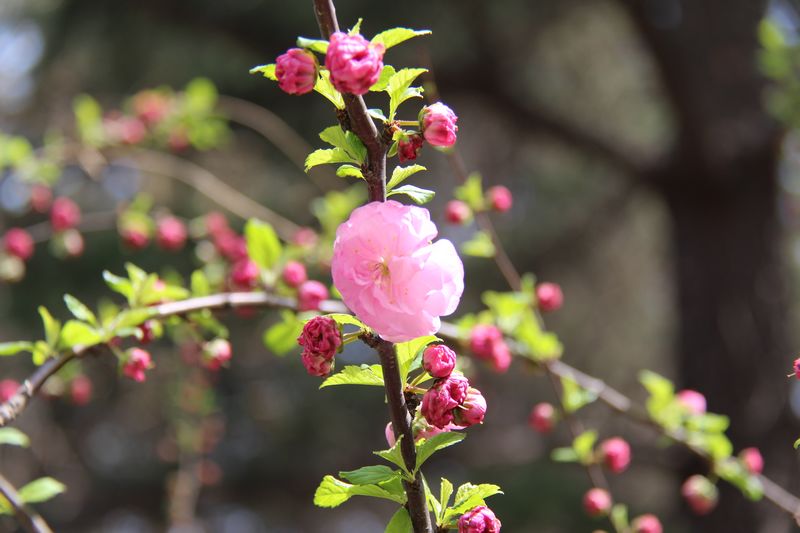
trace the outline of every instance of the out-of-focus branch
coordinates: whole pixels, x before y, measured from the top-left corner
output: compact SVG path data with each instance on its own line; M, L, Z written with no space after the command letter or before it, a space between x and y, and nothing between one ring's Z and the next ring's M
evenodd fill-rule
M15 487L0 473L0 493L8 502L11 506L15 516L19 523L30 533L52 533L52 530L42 517L38 513L32 509L23 501Z
M97 232L106 231L113 228L116 224L117 214L113 211L103 211L99 212L87 213L82 214L80 223L78 229L83 233ZM54 233L51 225L49 221L43 221L25 228L31 236L35 243L47 242L52 238Z

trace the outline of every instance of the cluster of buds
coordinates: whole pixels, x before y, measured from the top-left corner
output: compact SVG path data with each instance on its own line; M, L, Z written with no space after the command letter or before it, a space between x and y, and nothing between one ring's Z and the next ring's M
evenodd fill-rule
M505 213L511 209L513 204L513 199L511 191L505 186L499 185L488 188L481 204L472 207L462 200L452 200L448 201L445 207L445 218L447 222L456 225L464 225L470 222L473 216L473 207L481 212L488 209L501 213Z
M124 375L137 382L144 382L146 378L146 371L155 368L150 353L140 348L136 347L128 350L125 354L125 358L122 363L122 371Z
M478 389L470 387L468 379L461 375L452 374L445 378L436 380L433 385L423 396L421 407L421 414L429 424L441 429L454 425L464 427L482 423L487 407L486 401Z
M343 340L341 328L333 318L322 316L317 316L308 321L304 326L301 334L297 340L299 345L303 347L302 356L302 361L308 373L314 376L324 377L331 373L334 362L335 355L340 352L343 345Z
M503 372L507 371L511 363L512 358L510 350L504 339L501 331L495 325L479 324L473 328L470 334L470 350L480 359L489 361L497 372Z
M178 152L182 151L189 147L190 142L185 126L181 124L178 115L181 105L175 95L167 92L155 90L144 90L134 95L131 101L131 112L123 112L119 110L113 110L106 113L102 121L102 129L104 137L104 141L111 145L138 145L150 140L158 142L166 142L166 146L173 151Z
M607 517L611 511L613 504L613 500L610 493L606 490L601 488L592 488L585 493L582 501L584 512L589 516L595 518ZM660 521L655 515L649 514L645 514L632 519L630 533L663 533L663 527Z

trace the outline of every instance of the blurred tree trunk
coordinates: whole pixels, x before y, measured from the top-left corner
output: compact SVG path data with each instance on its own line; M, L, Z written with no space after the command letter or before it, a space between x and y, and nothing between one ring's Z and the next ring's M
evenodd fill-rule
M766 0L705 0L692 2L624 0L655 57L678 120L679 135L673 154L656 174L656 189L663 195L671 215L679 314L678 351L682 385L705 392L711 410L729 415L732 421L731 437L737 446L760 446L767 457L768 472L786 483L796 467L791 445L797 426L789 411L783 381L791 363L787 332L788 302L781 250L783 244L777 206L779 142L783 133L766 114L762 100L763 80L757 69L757 30L767 4ZM696 532L764 531L766 506L747 505L732 490L724 490L717 512L696 521Z

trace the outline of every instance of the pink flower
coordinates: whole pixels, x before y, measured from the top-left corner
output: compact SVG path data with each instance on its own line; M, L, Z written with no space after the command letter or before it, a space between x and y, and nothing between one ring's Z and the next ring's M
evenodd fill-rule
M606 440L601 443L600 448L601 454L604 462L611 472L617 474L626 470L629 465L631 458L631 452L629 444L623 439L619 437L615 437Z
M563 295L560 285L553 283L541 283L536 288L536 293L539 309L544 312L554 311L560 309L563 303Z
M795 360L793 364L793 368L795 375L796 379L800 379L800 358L799 358Z
M585 513L592 517L599 517L607 515L611 508L612 502L611 496L606 490L598 488L593 488L586 492L583 499L583 505Z
M143 249L148 245L150 238L148 229L145 226L136 224L127 224L120 228L120 235L125 246L132 250L139 250Z
M764 464L763 456L757 448L752 447L741 450L739 458L746 470L752 474L761 474L763 470Z
M535 430L540 433L549 433L554 427L556 419L556 414L554 406L549 403L543 402L537 404L533 407L529 416L529 425Z
M205 224L208 234L214 237L225 232L229 228L227 219L224 214L215 211L207 214L205 218Z
M251 258L245 258L234 264L231 270L231 281L234 286L241 289L251 289L256 286L259 274L259 269L256 263Z
M440 318L455 311L464 288L464 272L462 263L452 243L443 239L431 244L438 231L426 209L401 204L392 200L385 202L372 202L354 210L348 220L338 227L332 262L332 274L334 283L342 295L344 303L366 324L387 341L402 342L437 332L441 325Z
M418 134L412 134L398 141L398 158L401 163L409 161L416 160L424 143L424 140L422 136Z
M679 404L683 406L690 414L695 415L706 413L707 405L706 400L703 394L694 390L686 389L680 391L676 394L676 398Z
M10 255L18 258L26 262L34 253L34 242L31 236L26 230L19 228L11 228L6 233L3 239L6 252Z
M133 348L127 351L127 359L123 364L123 371L124 375L138 382L143 382L146 378L145 371L154 367L149 352L139 348Z
M456 355L454 351L445 345L441 344L435 344L427 347L423 353L422 366L429 374L435 378L445 378L449 376L455 367L456 359Z
M651 514L645 514L634 519L631 525L632 527L633 533L663 533L663 528L661 522L657 517Z
M242 236L238 235L231 229L225 227L212 235L216 249L229 261L234 263L247 257L247 248L246 241Z
M80 375L75 377L70 384L70 396L73 404L80 406L86 405L91 400L92 392L92 382L86 375Z
M470 347L473 352L478 358L490 361L497 372L505 372L509 367L511 363L512 357L509 349L503 338L502 332L496 326L484 324L479 324L473 328L470 334Z
M454 419L457 424L466 427L482 423L487 409L487 404L485 399L479 390L473 388L469 388L466 398L461 407L454 411Z
M32 186L30 193L30 204L33 210L40 213L44 213L48 211L52 202L52 190L47 185L37 184Z
M298 95L306 94L312 91L315 85L317 79L318 65L316 58L313 53L300 48L293 48L276 58L275 74L278 80L279 87L285 92L289 94Z
M0 402L5 402L15 395L19 387L19 383L17 381L10 379L4 379L0 381Z
M709 479L701 475L693 475L686 480L681 488L681 493L694 513L698 515L704 515L710 513L716 506L718 499L718 489Z
M315 231L311 228L303 227L298 229L292 237L292 244L303 247L312 247L318 242L318 237Z
M419 441L422 439L429 439L434 436L442 433L461 430L465 427L454 424L448 424L441 428L431 425L423 417L414 422L413 428L415 441Z
M456 133L458 129L456 123L458 119L454 112L447 106L440 102L422 108L420 120L425 140L434 146L447 147L453 146L456 141Z
M445 379L439 380L422 396L421 413L431 425L442 428L454 422L454 411L466 400L469 388L469 382L465 377L458 375L452 375Z
M225 366L232 357L232 349L229 341L222 339L215 339L215 340L205 343L203 347L203 354L205 363L207 368L213 371L217 371L223 366Z
M309 375L321 377L327 376L331 371L333 363L333 359L327 359L324 357L313 354L313 353L304 351L302 355L302 362Z
M319 310L321 303L329 297L329 292L326 286L320 282L315 280L311 280L305 282L300 285L297 292L298 306L298 311L304 311Z
M461 225L468 221L472 216L472 212L467 204L459 200L450 200L445 207L445 219L452 224Z
M487 196L489 203L493 210L503 213L509 211L513 204L513 200L511 192L506 186L492 186L487 191Z
M288 261L284 267L282 276L285 283L291 287L297 287L306 281L307 281L307 272L305 266L301 263L297 261Z
M495 515L488 507L482 505L474 508L468 511L461 516L458 522L458 533L499 533L501 528L501 522L497 519Z
M185 224L180 220L173 216L167 216L160 219L157 226L157 241L159 246L166 250L175 251L180 250L184 246L187 236L187 230Z
M59 197L53 202L50 215L51 224L54 230L58 232L72 228L80 222L81 213L79 207L71 199L64 197Z
M304 325L301 336L297 340L299 345L304 348L303 353L308 353L316 357L321 357L330 361L340 350L343 344L341 329L334 319L324 316L318 316L310 320Z
M341 32L335 32L331 37L326 57L325 66L330 72L330 79L335 88L340 92L358 95L366 94L371 86L378 81L383 65L383 56L385 49L383 45L370 43L360 35L351 35Z

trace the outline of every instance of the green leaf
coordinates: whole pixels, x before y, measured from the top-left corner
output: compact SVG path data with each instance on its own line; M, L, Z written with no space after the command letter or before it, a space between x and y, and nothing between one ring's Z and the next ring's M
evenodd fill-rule
M416 164L405 167L399 166L395 167L387 184L387 190L391 191L395 187L412 175L418 172L428 170L424 166Z
M344 109L345 107L344 101L342 95L334 87L330 81L330 75L329 71L322 69L320 71L320 75L315 84L314 90L329 100L338 109Z
M354 316L349 314L343 313L332 313L324 316L331 318L335 321L341 326L348 325L352 325L365 330L369 329L364 323Z
M316 491L314 497L314 504L320 507L332 508L340 505L350 499L351 497L359 495L387 499L401 504L405 503L405 499L386 490L376 485L352 485L339 480L332 476L326 475Z
M440 498L439 498L442 511L438 517L440 525L444 515L444 511L448 508L449 504L453 491L453 486L451 482L445 478L441 478L440 491Z
M494 256L496 251L490 236L485 231L477 231L469 241L462 243L461 250L466 255L477 257L489 258Z
M389 120L394 120L397 108L405 101L413 97L421 97L422 93L422 89L418 87L409 87L420 74L426 73L428 69L420 68L411 69L407 68L397 71L390 79L385 90L389 94L390 102L390 107Z
M382 369L380 365L368 365L364 364L360 366L350 365L346 366L339 372L328 377L319 387L322 388L338 385L359 385L378 386L382 387L384 384L383 380Z
M574 438L572 446L580 461L584 464L588 464L592 462L594 453L593 452L595 444L598 438L597 432L593 430L589 430L582 433Z
M461 442L467 436L463 433L451 431L437 434L429 439L424 439L417 443L417 455L415 473L419 469L426 460L437 451Z
M38 310L43 322L46 343L51 347L55 347L59 339L61 327L59 321L55 320L49 312L44 306L40 306Z
M376 484L398 476L399 472L384 465L365 466L352 471L342 471L338 473L340 477L355 485Z
M189 113L202 113L212 110L215 106L217 101L218 95L216 87L208 78L198 77L191 80L187 85L184 91L184 103L185 111Z
M585 406L593 402L597 399L597 395L594 393L581 387L575 380L565 376L561 380L563 392L562 400L564 405L564 408L567 413L573 413Z
M470 483L465 483L457 489L454 505L449 509L445 515L445 520L449 517L460 515L476 506L484 504L484 499L496 494L503 494L498 485L486 484L474 485Z
M417 204L422 205L432 200L435 195L434 191L417 187L412 185L404 185L389 192L386 196L392 196L401 194L405 194Z
M19 495L21 500L26 503L37 503L47 501L60 494L66 490L66 486L62 483L50 477L45 477L36 480L26 485L19 490Z
M386 450L372 452L387 461L392 463L401 468L405 472L410 474L407 469L402 454L400 447L400 443L403 437L401 435L396 441L394 446Z
M375 119L383 122L387 122L388 118L384 114L382 110L372 108L367 110L367 112L371 117ZM392 154L390 150L386 157L391 157L397 153ZM396 143L394 143L395 149L396 150Z
M154 307L144 307L121 311L116 318L114 325L116 329L123 329L137 327L158 313Z
M86 322L94 326L98 325L97 319L94 313L85 305L76 298L67 293L64 297L65 304L73 315L79 320Z
M431 490L424 476L420 476L422 480L425 494L430 510L437 519L441 515L442 511L442 507L440 503L435 496Z
M298 37L297 42L297 47L305 48L323 55L327 53L329 42L325 40L313 39L306 38L302 37Z
M248 73L252 74L261 73L265 77L271 80L277 81L277 77L275 73L276 64L264 64L266 65L261 65L251 68Z
M779 27L768 19L764 19L759 23L758 34L761 45L766 49L771 51L780 50L786 45L785 39Z
M552 461L565 463L578 462L579 458L575 450L571 447L563 447L559 448L555 448L550 455Z
M89 95L83 94L74 99L73 107L76 123L80 138L89 145L94 146L98 146L103 143L104 133L102 126L102 109L96 100Z
M27 351L30 352L33 348L33 343L25 341L16 341L10 342L0 343L0 356L8 356L15 355L21 352Z
M612 507L609 518L613 525L616 531L627 531L629 523L628 520L628 508L623 504L617 504Z
M305 161L305 172L316 166L324 164L341 163L357 163L342 148L334 148L332 149L318 149L308 155Z
M114 291L122 295L130 301L133 295L133 286L129 280L113 274L108 271L103 271L103 277L108 286Z
M361 26L363 21L363 18L359 18L356 23L353 27L349 29L348 34L351 35L356 35L360 33Z
M338 124L327 128L318 135L322 140L337 148L343 149L354 162L360 165L366 161L367 153L366 148L362 142L353 132L349 131L345 132Z
M379 92L385 90L391 77L395 75L396 71L391 65L385 65L381 71L379 78L376 83L371 86L369 90L375 92ZM384 121L387 119L384 117L378 119Z
M412 525L410 517L406 509L402 507L392 516L384 532L385 533L412 533Z
M101 333L86 323L75 320L70 320L65 323L60 335L59 348L64 349L73 348L79 346L90 346L98 343L102 341L102 337Z
M371 42L382 44L387 49L388 49L414 37L431 34L431 30L414 30L406 28L398 27L381 32L372 38Z
M211 287L207 277L202 270L195 270L192 274L190 284L192 296L198 297L210 295L211 293Z
M485 209L485 200L482 187L482 177L480 173L476 172L472 172L466 179L464 184L456 188L453 195L458 199L465 202L474 211L481 211Z
M799 449L800 447L800 438L799 438L794 442L793 446L795 450Z
M244 232L247 244L247 250L250 257L261 269L270 270L277 264L280 259L282 252L282 246L276 232L271 225L256 219L249 219L245 226Z
M30 443L29 437L18 429L10 427L0 428L0 444L24 447L28 447Z
M403 343L399 343L395 345L399 370L400 373L401 383L405 383L407 377L412 363L422 349L428 345L435 342L441 342L440 338L433 336L423 336Z
M360 179L364 179L362 170L358 167L346 164L341 166L337 169L336 174L339 177L352 177Z
M283 355L298 347L297 338L301 335L303 327L303 321L297 318L296 314L287 310L281 312L282 320L274 324L264 332L263 340L265 347L277 355Z

